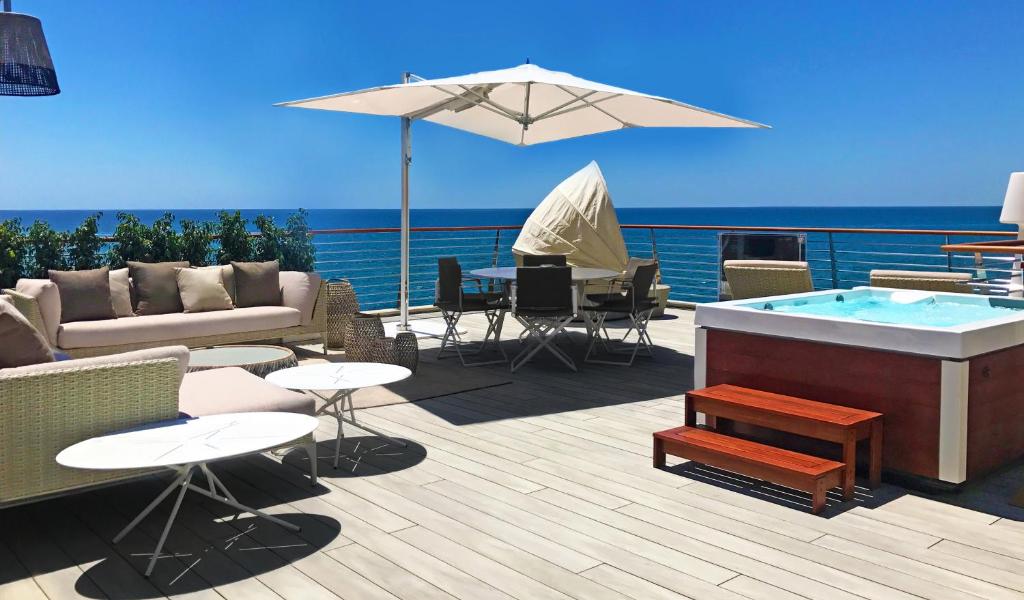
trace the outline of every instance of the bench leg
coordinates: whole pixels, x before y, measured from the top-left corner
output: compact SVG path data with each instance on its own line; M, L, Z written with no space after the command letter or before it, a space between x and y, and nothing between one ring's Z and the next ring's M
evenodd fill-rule
M843 476L843 496L846 501L853 500L856 474L856 461L857 439L855 430L851 430L846 433L846 438L843 444L843 461L845 465Z
M824 479L818 479L815 484L815 489L812 495L812 514L818 514L826 507L827 488Z
M869 486L872 490L881 485L882 449L883 429L881 419L876 419L872 424L870 442L870 457Z
M666 455L664 449L664 442L660 439L655 437L653 441L653 464L654 468L661 468L665 466L666 462Z

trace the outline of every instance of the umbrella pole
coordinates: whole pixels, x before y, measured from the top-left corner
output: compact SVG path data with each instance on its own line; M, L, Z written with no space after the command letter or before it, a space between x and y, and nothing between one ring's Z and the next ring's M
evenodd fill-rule
M408 330L409 272L410 257L409 252L410 228L409 189L409 169L411 162L411 119L407 117L401 117L401 124L402 168L401 175L401 190L402 194L401 207L401 235L400 296L400 317L399 330ZM402 74L402 83L409 83L411 75L408 71Z

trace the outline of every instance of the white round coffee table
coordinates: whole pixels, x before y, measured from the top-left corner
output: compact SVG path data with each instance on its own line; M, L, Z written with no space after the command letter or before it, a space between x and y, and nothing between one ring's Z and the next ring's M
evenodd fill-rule
M260 377L264 377L270 373L282 369L292 367L298 364L297 358L292 350L283 346L261 345L227 345L190 349L189 354L189 362L186 370L191 372L228 367L240 367Z
M317 415L326 414L336 417L338 427L333 467L337 468L340 455L340 443L344 436L343 423L349 424L404 447L405 443L357 422L354 411L352 393L358 389L388 384L403 380L411 376L412 372L404 367L380 363L346 362L342 363L320 363L295 367L274 372L266 377L267 381L283 388L311 393L326 403L317 410ZM323 391L333 392L324 396Z
M176 471L179 476L112 540L116 544L177 488L181 489L145 572L149 576L162 549L186 491L191 490L244 512L248 512L291 530L298 531L298 527L253 508L240 504L208 467L208 462L255 453L280 446L311 433L318 427L318 420L312 416L289 413L255 412L214 415L196 418L163 421L88 439L66 448L56 456L57 462L66 467L95 470L142 469L164 467ZM200 487L190 482L197 469L205 475L208 487Z

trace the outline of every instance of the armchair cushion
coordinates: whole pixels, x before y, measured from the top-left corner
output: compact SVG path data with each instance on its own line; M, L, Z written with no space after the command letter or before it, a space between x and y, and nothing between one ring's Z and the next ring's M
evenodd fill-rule
M61 302L59 292L55 283L47 279L21 279L16 283L15 291L36 300L43 323L44 333L51 346L57 346L57 336L61 320Z
M179 411L191 417L240 412L288 412L309 415L315 415L315 401L313 397L281 388L238 367L229 367L188 373L184 378L179 394Z
M32 325L25 316L21 314L7 297L3 295L0 299L0 368L13 367L43 363L53 363L54 357L49 345L41 332Z

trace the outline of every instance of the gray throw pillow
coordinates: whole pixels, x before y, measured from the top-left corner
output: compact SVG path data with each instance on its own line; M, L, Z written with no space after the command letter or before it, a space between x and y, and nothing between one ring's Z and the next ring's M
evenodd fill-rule
M234 309L230 296L223 285L221 270L213 269L176 269L177 284L185 313L191 313Z
M53 362L54 358L52 351L43 335L31 325L29 321L18 311L6 296L0 296L0 368L9 368L42 363Z
M49 271L49 278L57 287L61 302L61 323L110 319L115 319L117 315L112 305L108 266L97 269L76 271Z
M280 306L282 301L279 278L279 264L277 260L264 262L231 262L235 277L235 306L239 308L258 306Z
M153 263L148 263L128 261L129 272L136 294L136 303L135 311L137 315L151 315L184 312L177 284L175 269L189 267L188 261Z

